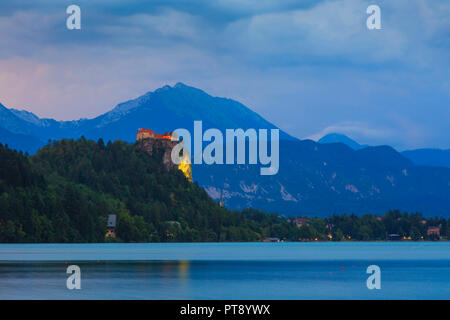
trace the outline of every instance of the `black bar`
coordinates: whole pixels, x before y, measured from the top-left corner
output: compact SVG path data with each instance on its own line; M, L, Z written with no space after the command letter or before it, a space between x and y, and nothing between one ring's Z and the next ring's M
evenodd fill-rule
M344 319L363 319L369 317L379 317L379 319L396 318L400 319L404 318L409 314L416 315L425 310L448 310L449 301L360 301L337 301L333 300L321 301L310 301L250 300L212 300L140 301L114 301L110 300L88 301L69 301L53 300L55 301L0 301L1 312L5 314L10 310L16 317L30 313L35 315L52 313L57 316L60 311L60 318L68 315L82 319L94 317L101 319L115 318L120 315L125 320L141 318L146 319L309 319L334 319L338 316ZM55 313L56 310L62 310Z

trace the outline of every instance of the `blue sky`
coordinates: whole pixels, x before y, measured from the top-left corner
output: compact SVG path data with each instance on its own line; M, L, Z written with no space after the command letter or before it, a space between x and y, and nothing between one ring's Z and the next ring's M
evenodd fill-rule
M344 133L362 143L375 144L389 144L401 149L424 147L450 148L450 2L445 0L402 0L390 1L372 0L286 1L270 0L160 0L156 1L78 0L47 0L33 1L17 0L0 2L0 101L7 106L31 111L40 116L66 120L96 116L113 108L117 103L133 98L167 84L182 82L202 89L213 95L232 98L238 100L291 134L300 138L317 138L328 132ZM66 30L66 7L71 4L80 5L82 12L82 31ZM370 31L366 28L366 9L372 3L381 7L382 29Z

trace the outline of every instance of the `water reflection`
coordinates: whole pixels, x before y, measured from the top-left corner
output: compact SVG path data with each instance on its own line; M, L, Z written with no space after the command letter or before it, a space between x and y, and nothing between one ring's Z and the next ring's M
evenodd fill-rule
M47 263L43 262L7 263L0 263L0 299L414 299L423 298L446 299L450 294L450 265L448 261L378 261L383 273L383 290L367 290L365 283L367 276L365 272L367 265L350 260L336 261L175 261L131 262L122 261L76 262L78 261ZM71 264L77 264L81 268L82 290L67 290L66 285L66 267Z

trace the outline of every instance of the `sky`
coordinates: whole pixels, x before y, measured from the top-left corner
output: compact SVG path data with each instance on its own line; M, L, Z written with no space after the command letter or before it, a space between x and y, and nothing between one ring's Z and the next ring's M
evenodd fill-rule
M0 102L11 108L28 110L39 116L65 120L94 117L108 111L118 104L168 84L180 82L202 89L213 95L238 100L285 131L296 137L317 139L330 131L346 134L361 143L374 145L389 144L400 150L424 147L450 148L450 2L446 0L330 0L326 1L300 0L157 0L149 1L127 0L35 0L2 0L0 4ZM66 8L73 3L81 7L81 30L68 30L66 26ZM381 10L381 30L369 30L366 26L367 6L377 4Z

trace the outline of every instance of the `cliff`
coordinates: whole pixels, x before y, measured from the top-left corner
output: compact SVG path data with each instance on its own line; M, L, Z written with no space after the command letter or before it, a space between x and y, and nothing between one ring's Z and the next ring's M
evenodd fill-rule
M192 173L191 164L187 162L183 162L179 165L173 163L171 159L171 153L174 146L178 144L178 141L174 141L167 139L160 139L149 138L143 139L137 141L138 147L147 152L151 155L158 154L162 154L162 160L165 167L168 171L172 169L177 169L181 170L188 180L192 182Z

